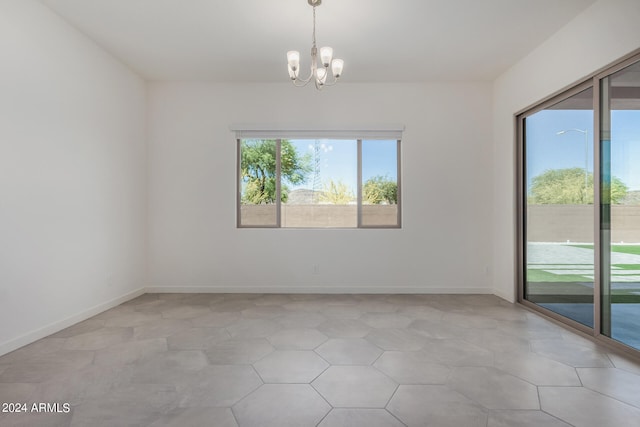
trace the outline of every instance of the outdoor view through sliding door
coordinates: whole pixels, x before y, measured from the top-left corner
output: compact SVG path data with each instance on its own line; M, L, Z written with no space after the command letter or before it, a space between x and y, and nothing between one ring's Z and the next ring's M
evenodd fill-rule
M601 161L601 217L602 265L601 294L602 328L601 333L632 347L640 349L640 81L640 63L637 62L601 80L600 139Z
M533 309L539 310L586 332L590 329L597 339L611 340L640 351L640 54L636 54L518 116L519 138L519 260L519 301Z
M562 101L527 116L524 120L524 171L523 182L525 194L525 244L524 299L589 327L594 326L594 233L593 150L593 88L587 88Z

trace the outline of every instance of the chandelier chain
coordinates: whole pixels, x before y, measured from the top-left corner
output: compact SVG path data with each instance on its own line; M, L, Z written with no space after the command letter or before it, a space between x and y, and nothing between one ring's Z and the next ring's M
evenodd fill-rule
M312 46L315 47L316 47L316 6L313 6L313 25L312 42Z

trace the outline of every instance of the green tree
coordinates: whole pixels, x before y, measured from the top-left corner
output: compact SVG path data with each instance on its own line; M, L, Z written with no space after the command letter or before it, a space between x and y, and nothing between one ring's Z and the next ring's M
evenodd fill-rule
M581 168L567 168L565 169L558 169L548 170L532 179L529 195L529 203L534 204L594 204L593 183L593 174L589 172L586 176L586 187L585 184L585 170ZM617 177L611 177L611 203L615 204L620 202L625 196L629 188ZM606 188L603 193L607 193Z
M365 201L371 204L379 204L383 203L392 204L397 204L397 182L386 176L382 176L378 175L371 178L366 181L363 186L363 195Z
M242 202L252 204L273 203L276 199L276 140L268 139L264 140L241 140L241 178L245 185L243 189ZM281 139L281 202L287 202L289 190L285 183L294 185L306 182L307 176L311 169L310 159L309 155L300 155L290 141Z
M340 181L336 182L331 180L323 186L323 191L320 195L320 201L324 202L338 205L342 205L347 204L355 199L354 195L347 185Z

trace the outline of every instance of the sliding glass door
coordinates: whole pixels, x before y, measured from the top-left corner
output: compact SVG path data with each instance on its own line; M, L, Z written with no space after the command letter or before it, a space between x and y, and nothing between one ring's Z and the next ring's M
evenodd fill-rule
M525 155L526 219L526 264L524 290L525 298L531 302L589 327L593 327L594 281L594 254L593 131L593 90L590 86L559 102L547 106L523 119Z
M600 80L601 103L600 116L601 184L601 235L602 247L601 304L602 320L601 333L625 344L640 349L640 62L636 62Z
M636 54L555 97L545 101L518 116L519 154L519 299L522 303L599 337L606 337L640 351L640 54Z

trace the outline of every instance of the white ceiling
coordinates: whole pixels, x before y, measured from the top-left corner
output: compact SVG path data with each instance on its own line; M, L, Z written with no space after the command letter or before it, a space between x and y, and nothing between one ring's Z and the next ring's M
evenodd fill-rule
M411 82L437 80L492 80L540 44L596 0L325 0L317 9L317 37L319 46L333 46L335 55L345 60L343 80L350 82ZM302 67L308 67L312 24L312 8L304 0L39 0L146 78L152 80L203 80L229 82L283 82L288 80L286 68L286 50L300 50Z

